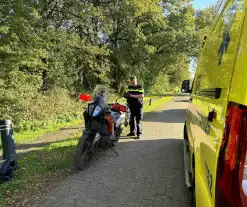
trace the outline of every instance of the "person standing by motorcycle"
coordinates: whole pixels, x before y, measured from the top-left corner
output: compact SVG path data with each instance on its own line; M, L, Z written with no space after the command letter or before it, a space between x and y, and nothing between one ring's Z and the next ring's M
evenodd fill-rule
M128 93L127 102L128 102L131 114L130 117L130 133L126 136L134 136L136 135L135 132L137 132L137 137L139 139L141 138L142 134L142 129L143 109L143 105L144 91L143 87L139 84L137 84L137 80L136 76L131 76L130 79L130 84L126 92ZM136 125L135 123L136 120Z

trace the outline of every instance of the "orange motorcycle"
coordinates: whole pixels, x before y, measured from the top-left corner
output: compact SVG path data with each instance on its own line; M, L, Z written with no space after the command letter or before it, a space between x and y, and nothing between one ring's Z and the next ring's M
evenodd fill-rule
M81 94L80 99L83 101L91 102L88 105L87 109L84 113L85 129L78 143L76 150L74 159L75 163L76 169L83 170L86 166L88 162L92 157L96 149L100 146L107 148L112 148L116 142L118 142L122 132L124 126L128 126L130 113L128 106L126 105L118 104L118 98L114 104L108 104L108 88L104 86L98 85L94 89L92 97L86 94Z

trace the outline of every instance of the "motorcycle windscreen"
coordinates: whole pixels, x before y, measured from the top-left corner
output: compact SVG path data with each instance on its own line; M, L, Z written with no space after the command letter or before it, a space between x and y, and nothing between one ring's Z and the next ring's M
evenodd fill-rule
M108 101L108 87L103 85L96 85L96 87L95 87L93 92L92 95L94 101L98 100L98 103L102 106L106 105Z

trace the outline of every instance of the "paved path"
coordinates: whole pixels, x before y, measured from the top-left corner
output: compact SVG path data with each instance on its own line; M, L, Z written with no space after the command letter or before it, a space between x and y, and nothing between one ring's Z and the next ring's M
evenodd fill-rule
M99 156L96 156L89 167L83 171L66 179L48 194L43 197L35 206L46 207L150 207L188 207L188 193L184 183L183 156L182 134L185 110L187 103L188 97L184 96L179 96L173 101L167 104L158 111L151 113L145 115L144 121L145 136L140 140L132 140L124 137L115 149L123 156L118 157L110 150L100 152Z

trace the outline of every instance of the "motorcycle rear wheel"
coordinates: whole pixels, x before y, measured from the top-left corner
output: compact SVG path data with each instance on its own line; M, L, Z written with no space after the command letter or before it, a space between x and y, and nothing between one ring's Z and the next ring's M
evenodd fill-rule
M84 133L81 138L80 138L78 143L77 146L74 158L74 163L77 170L82 170L87 166L88 162L92 157L92 152L88 151L90 150L91 143L90 142L91 135L89 134Z

